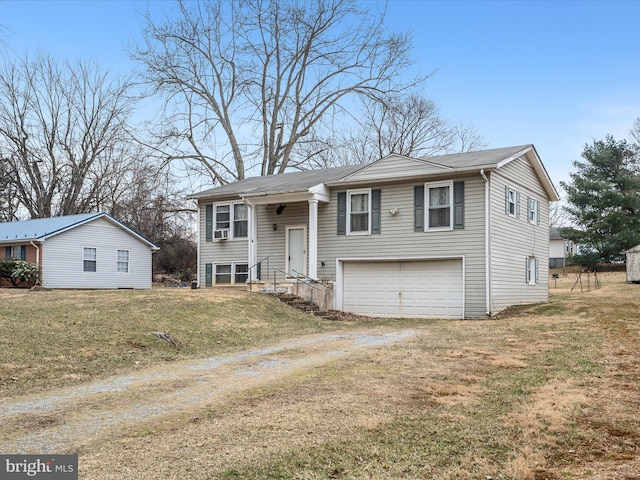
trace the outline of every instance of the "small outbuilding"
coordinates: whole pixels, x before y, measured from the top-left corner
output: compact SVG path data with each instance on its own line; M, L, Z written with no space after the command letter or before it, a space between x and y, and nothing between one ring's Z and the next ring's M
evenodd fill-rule
M626 251L626 277L628 282L640 283L640 245L638 245Z
M41 265L41 283L44 288L89 289L150 289L152 284L152 253L159 249L155 244L107 213L99 212L14 222L0 223L0 256L7 258L16 258Z

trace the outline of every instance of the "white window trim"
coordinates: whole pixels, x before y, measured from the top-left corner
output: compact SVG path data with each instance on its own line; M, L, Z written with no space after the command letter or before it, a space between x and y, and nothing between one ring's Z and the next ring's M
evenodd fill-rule
M347 213L346 211L347 219L346 218L347 225L347 235L371 235L371 221L372 199L371 189L358 189L356 190L348 190L346 199L347 203ZM351 196L360 194L368 194L368 222L367 220L368 228L366 231L352 231L351 226Z
M538 211L539 213L539 200L534 197L528 197L527 206L527 218L530 224L539 225ZM533 202L533 211L531 208L531 202Z
M216 274L218 266L231 266L230 278L231 282L229 283L220 283L220 285L232 285L239 284L235 282L236 274L236 265L249 265L248 262L242 261L236 262L228 262L212 263L212 285L218 284Z
M424 202L425 218L424 223L425 227L425 231L449 231L454 229L454 216L453 193L454 195L453 186L453 181L445 181L441 182L425 183L425 197ZM434 188L445 187L445 186L449 188L449 211L450 215L449 222L449 226L430 227L429 223L429 213L430 209L429 196L429 189Z
M510 207L507 215L513 218L518 218L518 199L519 195L518 193L518 189L509 185L507 188L507 197L508 195L507 201L509 205L514 204L514 211L512 214ZM513 202L511 202L511 194L513 191Z
M93 247L83 246L82 249L82 272L85 273L97 273L98 259L98 249L97 247ZM84 265L85 260L86 261L94 261L96 266L96 267L95 271L91 271L85 270ZM85 258L85 249L90 249L95 250L95 260Z
M116 249L116 273L119 274L124 274L128 275L130 272L130 260L131 256L130 251L129 249ZM127 253L127 259L126 264L127 270L125 271L119 271L118 268L118 264L120 263L124 263L126 262L121 262L118 258L118 253L122 251L126 251Z
M538 274L539 262L536 256L526 256L526 279L528 285L538 285Z
M246 205L247 209L247 218L246 220L248 228L249 216L248 212L249 206L244 202L223 202L219 203L214 203L212 209L213 207L213 217L212 228L213 232L217 231L217 207L222 206L229 206L229 239L246 240L248 239L248 232L246 236L240 237L236 237L235 232L235 216L235 205ZM214 242L215 240L215 233L212 233Z

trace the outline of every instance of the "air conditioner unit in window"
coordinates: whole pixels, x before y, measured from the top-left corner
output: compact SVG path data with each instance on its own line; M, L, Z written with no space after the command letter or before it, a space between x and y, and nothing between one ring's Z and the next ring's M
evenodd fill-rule
M225 240L229 238L229 230L227 229L218 229L220 230L215 230L214 234L214 238L217 240Z

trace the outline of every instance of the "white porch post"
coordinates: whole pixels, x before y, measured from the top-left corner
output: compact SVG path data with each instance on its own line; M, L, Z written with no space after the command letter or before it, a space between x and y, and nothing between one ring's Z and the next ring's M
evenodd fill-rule
M308 254L309 270L309 277L317 280L318 234L318 200L314 198L309 200L309 250Z
M255 206L247 202L248 218L248 259L249 267L253 267L251 273L251 278L256 281L257 278L257 267L255 266L257 262L257 215Z

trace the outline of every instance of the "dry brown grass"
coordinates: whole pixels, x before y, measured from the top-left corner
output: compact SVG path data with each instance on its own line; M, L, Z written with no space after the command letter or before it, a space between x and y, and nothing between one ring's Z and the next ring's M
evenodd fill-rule
M283 376L277 376L177 413L143 424L131 424L105 436L85 438L68 449L79 453L82 479L450 479L519 479L523 480L600 479L639 480L640 473L640 285L625 284L623 273L598 274L603 288L589 292L571 291L576 277L561 277L549 304L515 308L496 319L477 321L432 321L411 324L421 333L401 343L369 348L333 357ZM23 418L14 428L40 431L65 421L64 415ZM308 353L305 348L269 355L268 360L303 358ZM83 355L101 355L89 346ZM155 392L139 392L145 398Z

